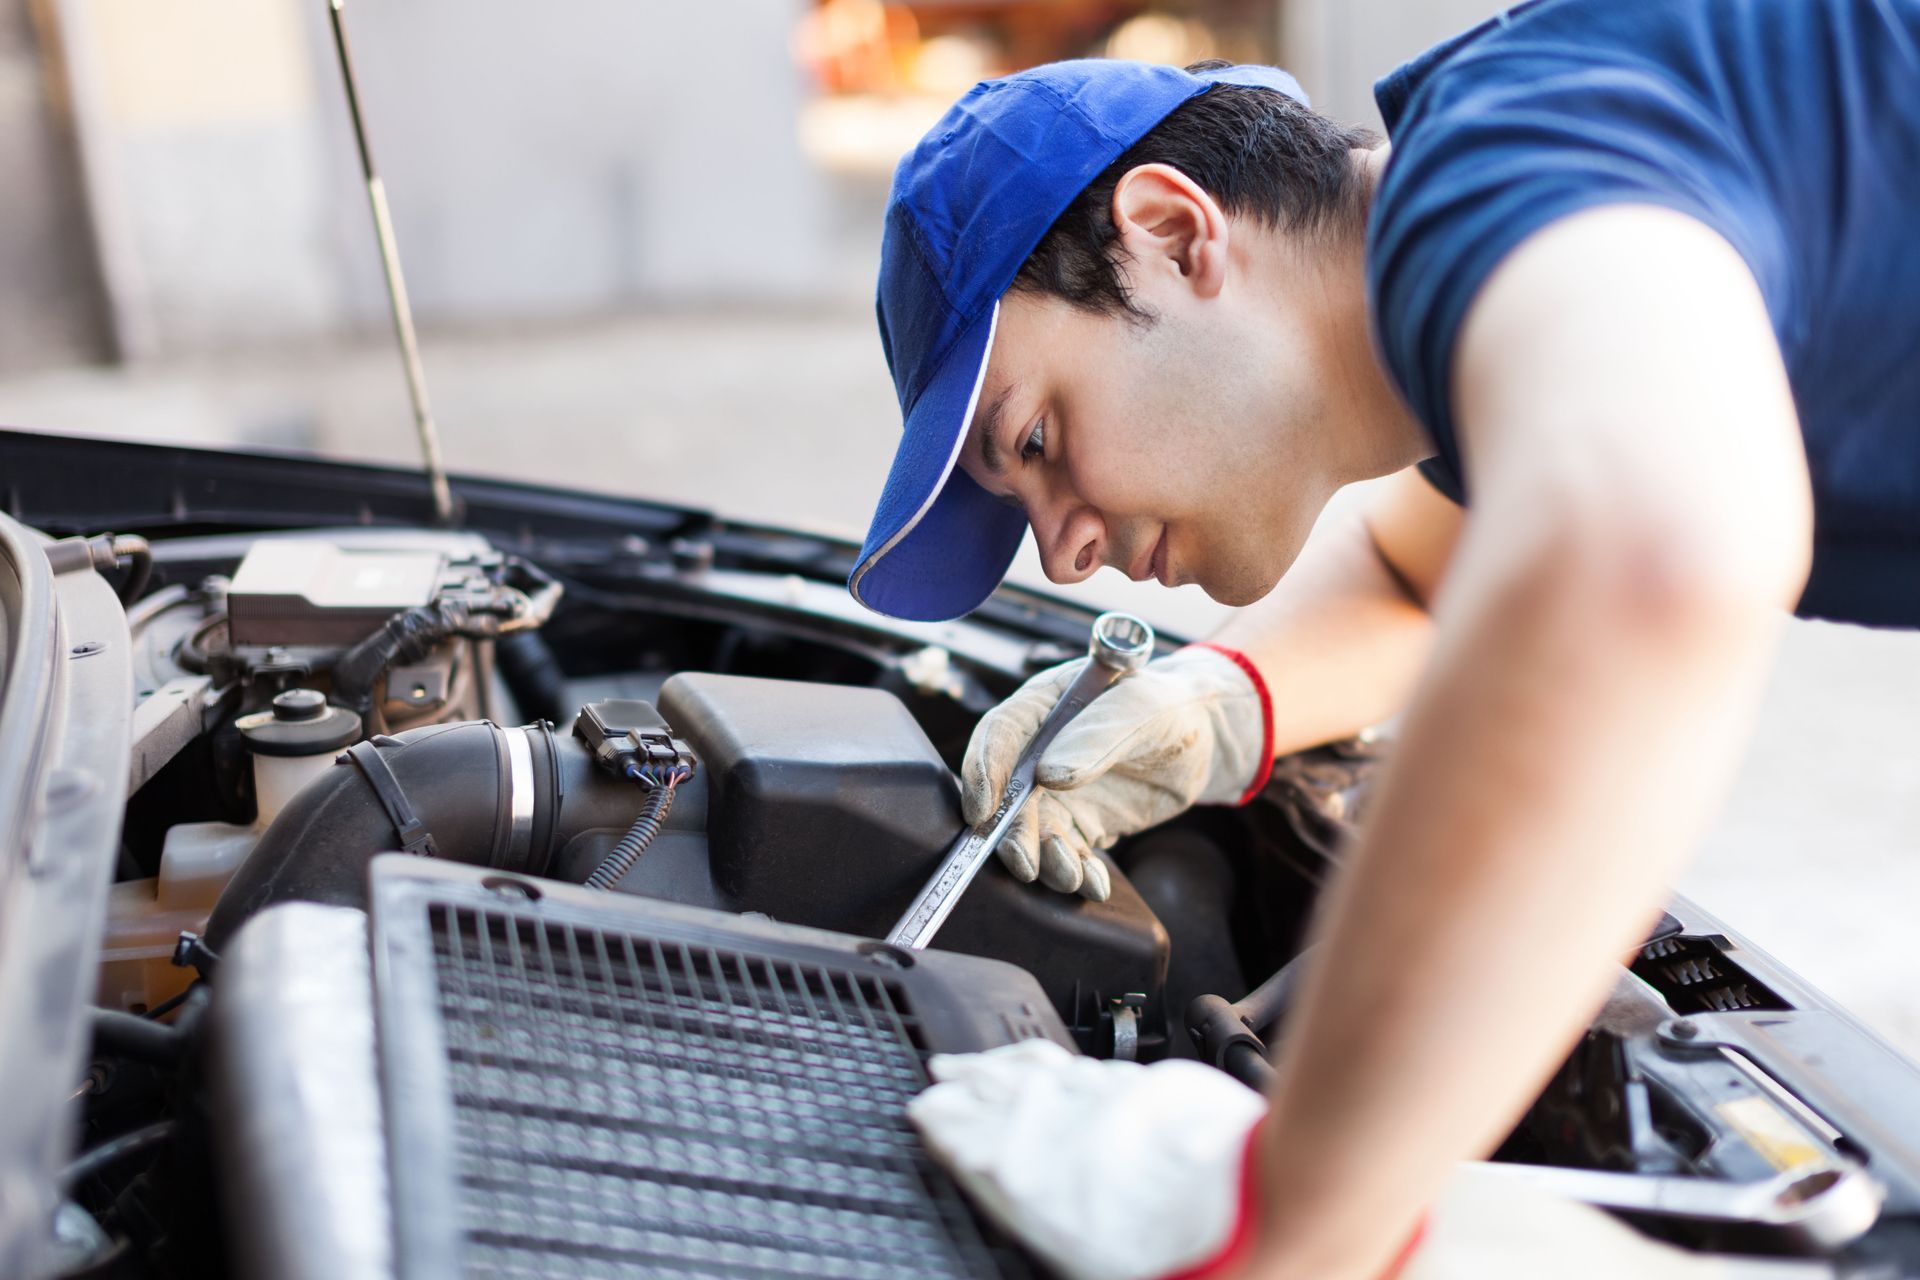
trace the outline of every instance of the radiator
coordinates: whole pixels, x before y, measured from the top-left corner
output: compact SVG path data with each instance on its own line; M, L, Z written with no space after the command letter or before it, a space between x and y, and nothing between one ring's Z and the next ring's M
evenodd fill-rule
M873 941L396 856L374 864L370 941L377 1094L391 1274L411 1280L451 1277L977 1277L1030 1275L1026 1262L983 1228L948 1178L929 1161L904 1117L903 1104L926 1084L924 1057L1040 1036L1071 1043L1035 982L1014 967L943 952L904 954ZM312 1201L366 1196L365 1187L312 1185L329 1177L363 1183L375 1175L320 1158L280 1190L258 1186L242 1198L253 1236L293 1236L284 1248L258 1237L245 1255L249 1275L319 1275L316 1224L351 1218ZM278 1087L227 1104L308 1109L307 1122L346 1131L338 1099ZM255 1062L226 1075L275 1076ZM244 932L232 949L247 963ZM241 1173L272 1179L270 1166Z

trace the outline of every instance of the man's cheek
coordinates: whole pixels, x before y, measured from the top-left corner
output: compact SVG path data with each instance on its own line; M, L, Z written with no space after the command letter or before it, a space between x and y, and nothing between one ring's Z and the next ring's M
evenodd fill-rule
M1131 459L1108 457L1069 468L1068 479L1072 491L1081 501L1097 510L1110 522L1121 522L1148 517L1160 518L1161 503L1156 497L1151 466Z

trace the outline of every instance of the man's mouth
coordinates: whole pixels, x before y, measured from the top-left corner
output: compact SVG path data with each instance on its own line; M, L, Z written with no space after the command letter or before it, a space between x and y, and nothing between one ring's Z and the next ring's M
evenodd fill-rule
M1164 524L1160 536L1154 547L1150 562L1150 574L1164 586L1170 586L1169 573L1167 528Z
M1129 579L1136 582L1144 582L1159 575L1164 566L1165 538L1166 529L1163 524L1158 540L1126 566L1124 572Z

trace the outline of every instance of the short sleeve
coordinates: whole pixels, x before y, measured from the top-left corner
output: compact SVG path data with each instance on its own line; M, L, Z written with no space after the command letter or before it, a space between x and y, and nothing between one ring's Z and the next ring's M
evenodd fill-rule
M1422 469L1438 489L1460 502L1467 497L1466 473L1452 418L1451 364L1459 327L1481 285L1506 254L1553 221L1596 206L1632 203L1671 207L1715 229L1746 259L1779 326L1790 304L1787 241L1746 148L1717 113L1659 68L1593 64L1557 44L1538 49L1507 44L1496 55L1462 54L1418 89L1394 131L1393 151L1374 202L1368 229L1368 288L1376 342L1403 397L1433 437L1437 455Z

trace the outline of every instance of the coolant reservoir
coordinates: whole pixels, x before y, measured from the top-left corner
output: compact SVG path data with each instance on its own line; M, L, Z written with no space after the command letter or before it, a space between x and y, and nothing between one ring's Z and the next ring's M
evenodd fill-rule
M255 827L262 831L307 781L330 768L334 755L360 738L361 720L355 712L328 705L323 694L314 689L285 690L273 699L270 709L242 717L235 722L252 754L258 811Z
M107 1008L138 1009L152 1006L185 988L195 973L171 964L175 944L182 930L200 932L225 885L282 808L308 782L331 767L334 755L360 738L362 724L356 713L328 705L323 694L311 689L291 689L276 695L269 709L235 721L251 753L257 803L256 821L246 825L217 822L179 823L167 830L157 877L115 884L112 889L98 999Z

